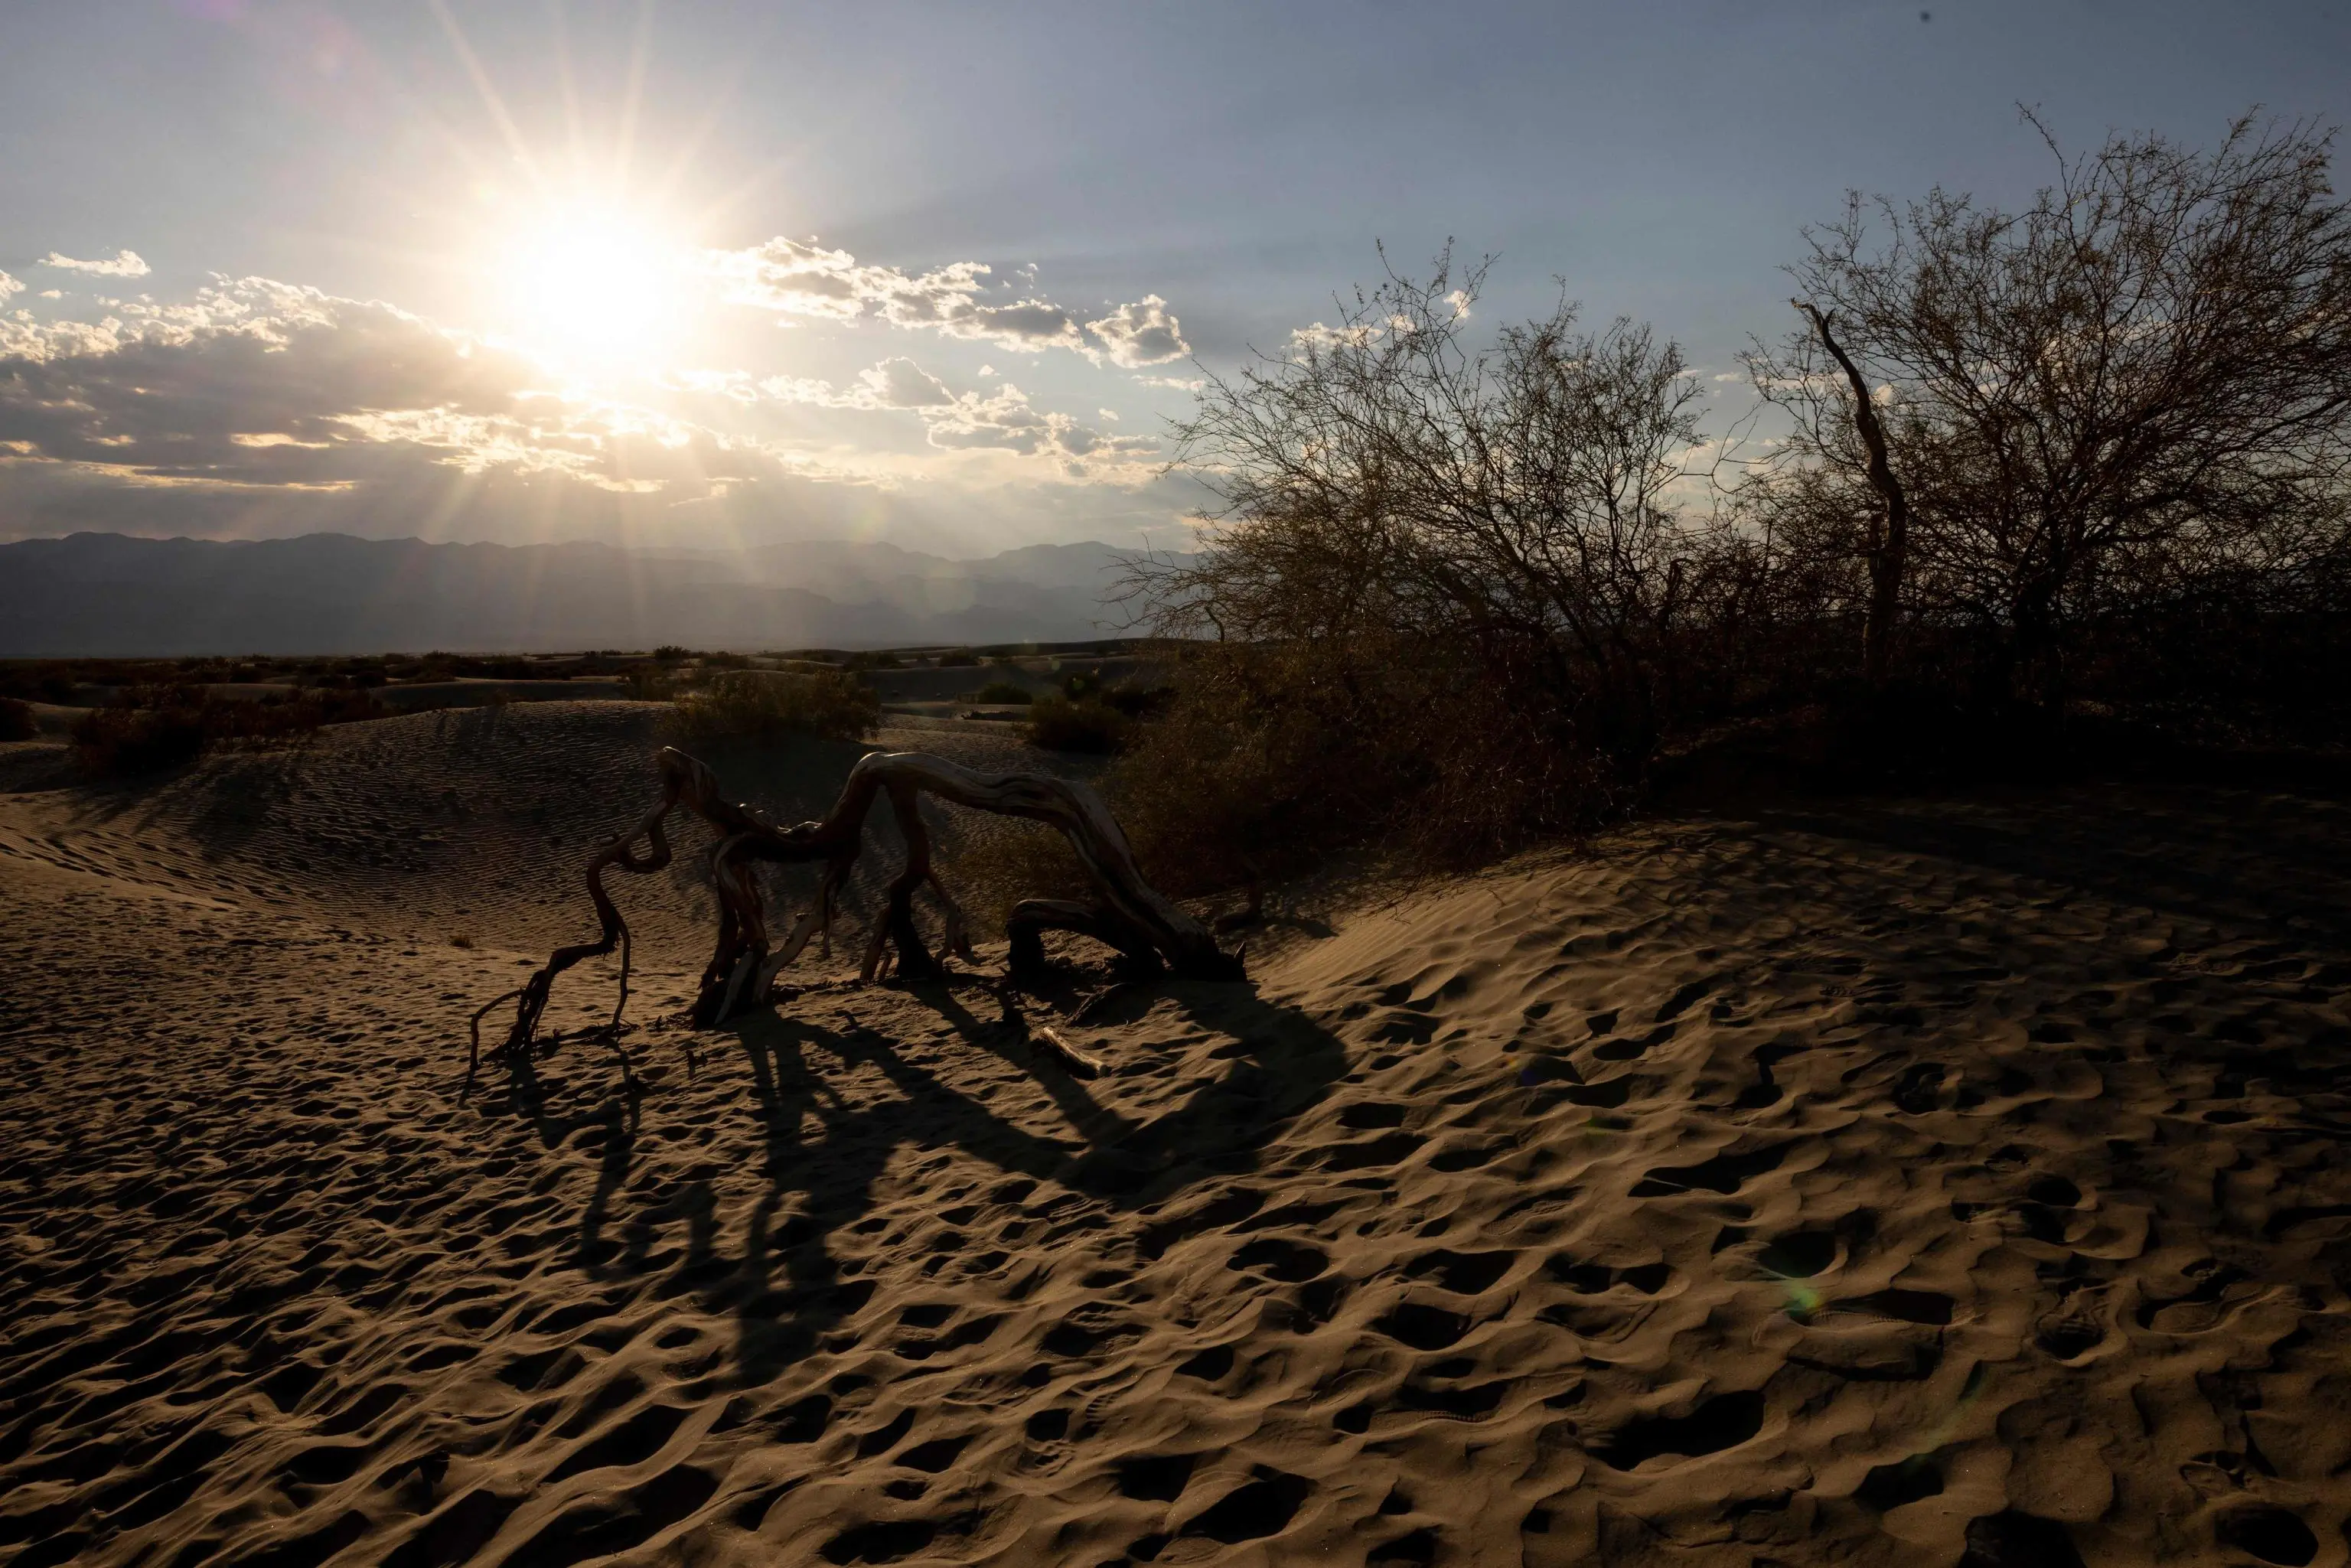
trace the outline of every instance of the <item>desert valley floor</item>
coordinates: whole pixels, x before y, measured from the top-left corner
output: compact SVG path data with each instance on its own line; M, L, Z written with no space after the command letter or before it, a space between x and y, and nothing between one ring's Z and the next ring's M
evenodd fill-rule
M1081 1082L1037 1053L977 978L910 988L849 982L862 932L787 973L786 998L717 1031L675 1021L706 943L690 865L616 889L641 936L631 1092L611 1048L581 1040L466 1082L466 1015L591 925L577 867L650 797L653 716L630 704L544 705L342 727L300 752L229 757L140 790L63 784L56 746L0 747L0 1564L193 1564L946 1563L2345 1563L2351 1502L2351 809L2323 791L2110 788L1657 822L1402 897L1307 912L1259 943L1249 985L1167 985L1117 994L1071 1037L1113 1066ZM730 788L789 818L814 814L854 752L812 746L790 758L711 756ZM611 1007L611 968L567 976L550 1023L576 1030ZM987 758L987 743L943 730L883 737Z

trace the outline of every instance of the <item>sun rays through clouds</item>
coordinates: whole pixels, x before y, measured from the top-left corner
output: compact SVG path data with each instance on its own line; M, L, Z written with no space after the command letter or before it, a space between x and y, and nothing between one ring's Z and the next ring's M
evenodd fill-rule
M695 170L710 126L670 126L648 105L645 83L662 36L649 6L629 33L614 90L588 81L576 57L590 51L554 7L544 48L559 74L559 113L500 78L505 54L478 43L451 5L434 0L447 90L408 94L417 130L448 148L446 187L396 193L427 216L419 259L447 284L431 304L350 296L308 280L219 275L160 235L124 233L138 247L51 249L0 276L0 509L16 535L97 527L230 534L332 528L511 539L590 536L695 543L797 536L857 507L820 497L824 487L922 493L935 510L984 495L978 512L1018 513L1030 490L1102 488L1107 514L1132 517L1140 494L1162 484L1163 444L1112 426L1122 395L1147 397L1161 380L1136 374L1191 353L1174 307L1139 287L1091 308L1055 300L1032 262L883 257L768 233L792 212L789 191L701 189ZM337 43L351 80L392 78L354 33ZM1010 353L1033 371L1015 384L981 359ZM259 26L233 6L222 25Z

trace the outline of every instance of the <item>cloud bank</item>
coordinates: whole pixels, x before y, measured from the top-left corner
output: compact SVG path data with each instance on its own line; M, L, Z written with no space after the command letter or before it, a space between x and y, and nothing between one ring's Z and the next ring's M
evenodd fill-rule
M94 528L245 536L328 528L517 540L556 538L708 538L713 529L791 537L841 517L877 515L851 496L926 488L946 497L993 494L972 516L1070 516L1071 507L1038 499L1048 489L1100 492L1104 518L1135 516L1134 494L1155 484L1148 439L1111 436L1064 413L1040 409L1015 385L961 394L910 357L885 357L844 385L727 371L676 373L663 382L673 393L718 393L722 404L665 397L653 408L555 390L537 362L389 305L254 277L215 280L183 302L113 301L100 320L43 319L25 309L0 316L0 537ZM914 425L888 441L806 424L800 404ZM0 299L24 292L22 283L0 274Z
M41 257L38 265L47 267L75 271L95 276L115 277L134 277L148 276L152 267L131 249L124 248L112 258L88 260L73 259L53 251Z
M849 252L779 237L755 247L708 253L705 262L730 301L785 316L843 322L869 318L900 329L933 330L947 337L1033 353L1061 348L1131 369L1157 364L1189 354L1176 318L1156 294L1114 308L1107 317L1082 323L1071 309L1037 298L996 305L982 299L992 269L981 263L962 260L915 276L885 265L862 264ZM1023 268L1019 275L1033 283L1033 269Z

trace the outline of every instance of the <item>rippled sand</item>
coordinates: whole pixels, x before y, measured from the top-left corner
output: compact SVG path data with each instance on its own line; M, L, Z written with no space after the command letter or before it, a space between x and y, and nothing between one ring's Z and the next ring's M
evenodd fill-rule
M141 792L48 788L39 747L2 748L20 787L0 807L0 1563L2343 1563L2351 1459L2351 812L2329 799L2204 790L2097 791L1663 824L1284 930L1250 984L1128 990L1070 1038L1113 1065L1082 1082L1035 1054L987 986L854 987L850 946L796 972L798 995L718 1032L670 1022L704 954L691 870L621 888L643 939L632 1096L609 1048L581 1041L465 1084L465 1015L589 925L577 865L650 791L643 709L556 705L334 729L305 756L230 758ZM717 759L724 778L789 817L813 810L853 752ZM592 967L559 992L558 1026L589 1023L611 998Z

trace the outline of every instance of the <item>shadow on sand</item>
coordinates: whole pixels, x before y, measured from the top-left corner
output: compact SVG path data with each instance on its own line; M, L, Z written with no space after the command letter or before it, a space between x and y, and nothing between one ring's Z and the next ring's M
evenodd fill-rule
M843 1276L831 1239L869 1220L875 1185L900 1149L959 1148L1004 1174L1045 1181L1121 1209L1158 1204L1203 1178L1250 1172L1280 1127L1320 1101L1347 1071L1341 1043L1302 1012L1266 1001L1250 984L1165 982L1134 1000L1171 999L1196 1028L1228 1040L1215 1052L1225 1070L1166 1112L1140 1122L1112 1109L1047 1055L1031 1051L1018 1022L982 1016L966 1003L976 997L996 1012L997 996L969 977L892 989L937 1013L964 1046L1016 1063L1047 1091L1076 1140L1048 1138L1012 1124L912 1059L890 1035L855 1021L852 1000L834 1025L760 1009L727 1025L748 1065L769 1186L755 1204L739 1257L718 1251L717 1198L707 1179L694 1178L644 1200L615 1231L614 1205L631 1176L638 1134L638 1097L621 1089L575 1115L549 1114L528 1061L510 1064L511 1110L531 1121L543 1145L601 1146L598 1181L580 1219L578 1262L593 1276L664 1274L664 1290L692 1291L708 1310L733 1312L737 1327L735 1376L746 1386L768 1383L808 1354L872 1296L872 1281ZM847 1103L829 1086L827 1068L872 1068L897 1092L862 1107ZM685 1221L684 1258L654 1252L660 1227ZM960 1253L960 1239L950 1232L941 1249Z

